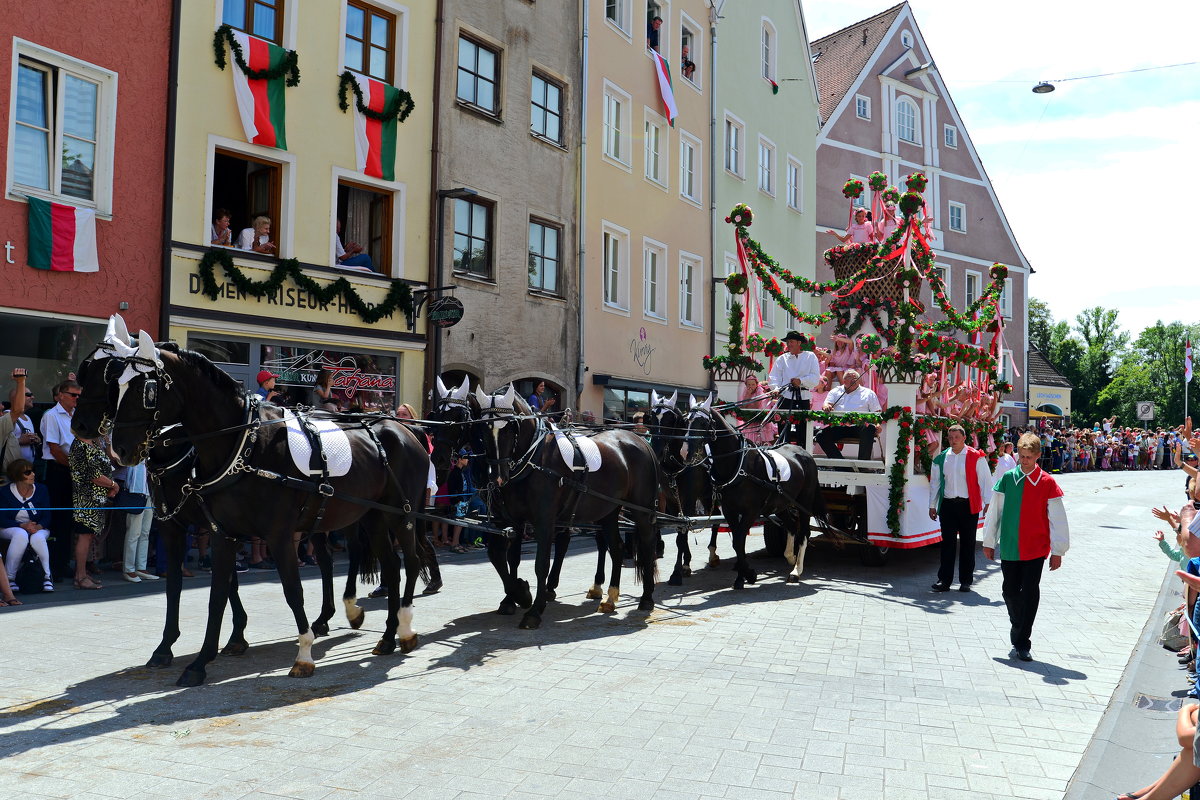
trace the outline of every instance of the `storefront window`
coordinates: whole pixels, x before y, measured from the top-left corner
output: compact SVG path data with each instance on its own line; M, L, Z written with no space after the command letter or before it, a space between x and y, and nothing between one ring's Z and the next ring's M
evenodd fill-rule
M270 371L279 375L275 386L286 394L285 405L314 405L313 390L322 369L332 373L332 386L336 403L344 409L369 411L394 408L397 401L396 392L399 357L316 349L300 346L273 344L260 345L260 369Z
M248 342L205 338L188 336L188 348L205 356L211 361L221 364L231 364L248 365L250 361L250 346Z
M79 322L3 313L0 317L5 330L0 339L0 391L0 399L7 400L11 382L10 376L13 368L22 367L28 370L27 388L34 393L39 408L53 405L52 388L76 372L81 361L88 356L103 337L105 329L104 323Z

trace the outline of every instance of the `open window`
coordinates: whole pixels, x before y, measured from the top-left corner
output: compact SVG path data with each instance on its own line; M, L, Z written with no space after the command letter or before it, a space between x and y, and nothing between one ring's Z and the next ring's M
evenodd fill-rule
M371 258L369 267L364 263L357 268L365 267L385 275L390 275L392 271L391 255L392 250L393 194L351 181L339 180L337 190L337 204L336 215L342 226L342 245L349 251L354 243L362 247L362 253Z
M280 243L284 224L281 218L282 168L280 164L237 152L217 149L214 155L212 194L213 210L221 208L229 210L234 241L243 229L252 228L255 217L266 216L271 220L270 241Z

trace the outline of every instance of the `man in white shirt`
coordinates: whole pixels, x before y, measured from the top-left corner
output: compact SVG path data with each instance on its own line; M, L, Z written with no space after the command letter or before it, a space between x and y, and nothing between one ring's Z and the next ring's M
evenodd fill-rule
M810 390L820 381L820 366L815 354L809 351L803 351L804 338L798 331L788 331L783 340L788 351L776 359L768 377L768 382L773 394L779 398L778 408L782 411L793 410L809 410L811 406ZM802 420L795 423L785 423L784 435L787 442L806 446L806 425Z
M853 369L846 369L842 375L842 385L833 389L827 396L823 410L829 412L855 413L879 412L883 409L874 390L861 386L859 373ZM836 444L841 439L851 435L857 435L859 440L858 459L870 459L877 430L877 426L872 424L828 426L814 437L828 458L843 458Z
M40 422L43 445L43 458L46 463L46 484L53 507L67 510L51 512L51 531L60 532L50 542L52 571L56 579L72 575L68 563L72 555L72 537L67 533L73 529L73 497L68 455L75 437L71 431L71 419L81 392L80 385L73 380L66 380L57 387L55 393L56 405L44 414Z
M992 476L983 452L965 445L965 429L956 423L948 429L949 447L933 459L930 470L930 519L939 520L942 535L940 564L937 581L932 587L933 592L947 592L953 579L956 551L959 570L959 591L968 592L972 584L975 562L976 537L980 514L985 513L992 494Z

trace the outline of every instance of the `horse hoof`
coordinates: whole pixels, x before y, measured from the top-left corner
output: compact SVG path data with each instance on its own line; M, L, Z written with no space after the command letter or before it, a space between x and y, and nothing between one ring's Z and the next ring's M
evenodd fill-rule
M792 584L796 584L800 583L800 577L794 574L789 574L786 579L786 583Z
M556 600L556 592L551 589L546 589L546 598L548 602Z
M359 614L353 618L348 618L348 623L352 629L357 630L361 628L365 620L365 612L360 608L358 608Z
M180 687L193 687L201 685L206 678L206 674L204 670L188 668L184 671L176 682L176 685Z
M720 559L715 554L710 556L707 562L707 565L714 568L720 566Z
M232 656L240 656L245 654L248 649L248 643L244 640L235 641L231 639L221 651L221 655Z
M497 611L498 615L510 616L515 614L516 604L507 598L505 598L501 603Z
M638 607L638 611L652 611L654 608L654 604L653 600L648 598L640 600Z
M683 568L682 573L685 577L693 574L690 566L686 565Z
M291 669L288 673L289 677L298 678L307 678L312 676L315 671L315 663L311 662L296 661Z
M586 599L600 599L604 596L601 590L594 587L588 589L585 595Z
M751 584L755 584L757 580L757 573L752 570L748 570L745 574L745 581Z
M401 639L399 645L401 652L406 654L411 652L417 648L418 644L418 636L415 634L406 639Z
M430 595L438 593L443 587L443 581L439 578L431 581L425 588L422 593L424 595Z
M609 601L601 602L598 608L599 613L615 613L615 604Z
M310 624L310 628L315 636L327 636L329 633L329 627L327 623L318 621Z
M736 590L743 590L745 586L743 578L739 576L735 581L733 587Z
M519 581L520 587L520 591L516 600L517 605L523 608L530 608L533 603L533 597L531 593L529 583L524 580Z
M377 656L382 655L387 655L393 653L396 649L396 645L394 637L383 637L372 650L372 654Z
M681 574L677 572L671 575L668 580L668 585L675 586L681 586L683 582Z
M538 629L541 624L541 617L530 612L524 615L519 625L519 629L530 630Z
M155 652L148 661L145 666L151 668L159 669L167 667L171 665L173 660L173 656L170 652L166 653L161 653Z

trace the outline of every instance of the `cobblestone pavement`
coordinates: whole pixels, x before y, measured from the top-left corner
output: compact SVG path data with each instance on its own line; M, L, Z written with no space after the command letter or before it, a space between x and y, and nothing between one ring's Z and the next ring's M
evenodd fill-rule
M734 593L728 559L719 569L700 569L682 589L660 584L653 613L637 613L631 570L616 615L603 616L584 595L595 565L590 541L575 539L560 591L540 631L517 630L518 617L497 617L498 583L482 553L446 557L446 591L417 601L415 620L422 646L409 656L370 656L382 624L383 601L365 600L367 628L355 633L343 623L316 644L317 674L309 680L288 679L296 635L273 575L252 574L242 593L251 616L247 656L217 658L203 687L179 690L173 682L201 642L206 591L203 578L188 581L175 665L163 672L141 668L160 636L162 585L126 586L113 574L102 592L61 591L32 597L26 608L0 610L4 669L0 671L0 789L5 797L38 798L460 798L540 797L645 798L1060 798L1114 690L1168 567L1151 538L1150 504L1179 501L1179 472L1064 476L1074 543L1061 571L1044 575L1041 610L1034 632L1034 664L1010 660L998 564L984 565L974 593L931 594L937 548L896 554L884 569L862 568L853 552L811 547L804 583L784 584L781 563L759 558L760 583ZM314 613L320 596L314 570L305 570L307 606Z

